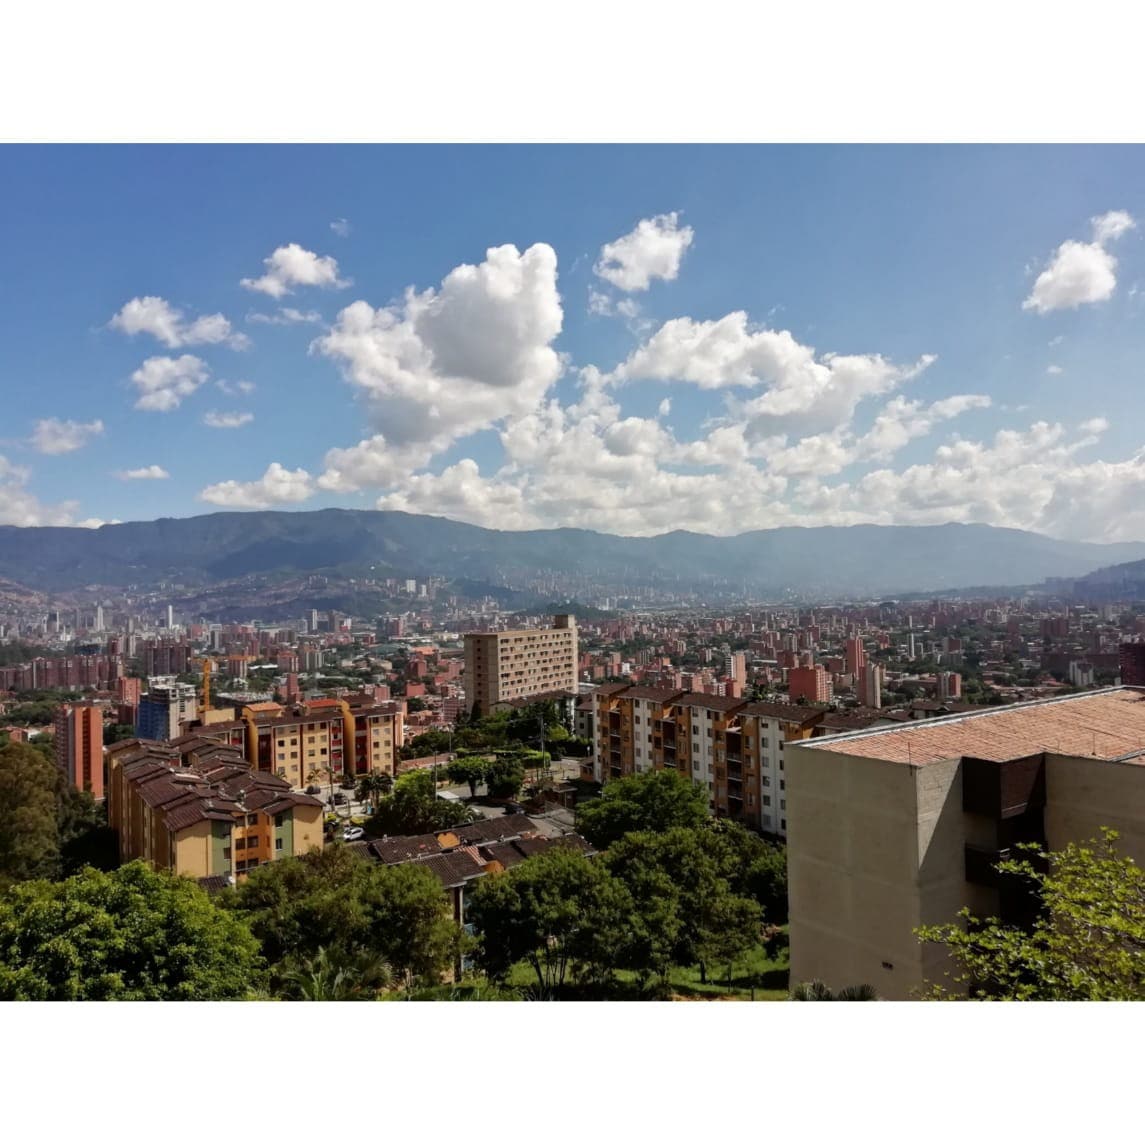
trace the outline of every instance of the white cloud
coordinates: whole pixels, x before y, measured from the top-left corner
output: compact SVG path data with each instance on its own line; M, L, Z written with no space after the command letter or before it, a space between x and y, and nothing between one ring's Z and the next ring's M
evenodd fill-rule
M215 384L223 393L233 396L247 395L254 392L256 388L255 383L245 380L241 380L232 382L224 379L218 379Z
M1094 233L1094 241L1100 244L1116 239L1129 230L1135 228L1136 224L1132 217L1125 210L1114 210L1091 220Z
M314 487L311 475L301 468L291 472L275 461L268 468L262 477L254 481L246 482L227 480L204 488L199 494L199 500L233 509L266 509L279 505L305 501L313 495Z
M764 394L751 399L731 398L727 404L734 419L746 421L750 436L761 438L780 431L824 432L849 423L859 401L890 391L916 376L936 359L927 354L910 366L899 366L878 355L816 355L814 348L800 344L788 331L751 330L745 313L740 310L713 321L696 321L687 316L668 321L609 375L610 381L629 382L640 379L690 383L703 389L764 388Z
M563 371L563 361L551 345L561 330L563 314L556 283L557 261L551 246L537 244L522 253L510 245L489 249L483 264L458 266L446 276L439 290L407 291L402 305L377 309L360 300L341 311L331 331L313 342L312 350L336 360L364 400L369 419L383 435L387 448L408 450L403 456L432 456L457 439L534 409ZM353 447L362 452L377 453L377 442Z
M239 428L254 421L254 414L249 412L224 412L208 411L203 417L203 423L209 427L219 429L230 429Z
M1106 418L1100 416L1081 422L1079 428L1082 433L1088 436L1101 434L1109 430L1110 424Z
M192 355L185 354L178 358L164 357L154 357L147 359L132 375L130 379L140 393L134 408L151 411L168 412L177 408L182 401L207 381L210 371L202 360Z
M663 398L659 404L658 409L659 416L664 417L669 416L671 409L671 398Z
M330 229L336 234L341 237L347 237L351 231L351 226L347 219L343 218L339 218L330 223Z
M258 279L243 278L240 284L248 289L279 298L292 292L292 288L298 286L313 286L329 288L339 288L351 285L350 281L339 279L337 260L330 256L320 256L303 248L298 243L291 243L275 250L264 262L266 273Z
M132 298L109 322L109 326L132 336L141 333L149 334L171 349L189 345L225 343L234 349L242 350L249 347L250 341L244 334L234 332L228 319L220 313L202 316L189 323L184 319L183 312L173 307L161 297L147 296Z
M1063 368L1055 364L1051 364L1046 368L1046 373L1050 375L1059 375L1063 373Z
M299 324L321 324L323 320L321 314L317 310L301 311L295 308L285 307L278 309L275 314L267 314L259 312L248 313L246 320L254 323L281 326Z
M681 258L694 239L692 227L679 227L677 211L640 221L634 230L601 248L600 255L593 272L619 289L627 292L647 290L653 279L674 280L678 276Z
M601 292L589 286L588 293L589 297L588 308L589 313L598 316L610 316L613 312L613 303L611 298L607 293Z
M156 463L145 467L122 471L117 475L121 480L156 480L169 479L170 473Z
M1089 244L1069 239L1060 245L1049 265L1037 278L1030 294L1022 303L1022 309L1044 314L1058 309L1075 309L1081 305L1109 300L1115 290L1117 259L1106 249L1106 245L1137 225L1126 211L1113 211L1092 220L1094 238Z
M88 423L49 418L37 421L30 442L33 448L44 454L61 454L71 452L82 448L90 438L102 434L104 430L103 422L98 419Z
M53 505L45 505L32 493L27 490L28 470L13 464L0 454L0 524L25 527L40 526L65 526L73 524L79 502L72 500Z

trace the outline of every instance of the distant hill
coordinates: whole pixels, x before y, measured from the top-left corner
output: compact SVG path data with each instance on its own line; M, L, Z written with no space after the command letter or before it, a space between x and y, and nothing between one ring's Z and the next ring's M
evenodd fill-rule
M441 518L394 512L331 509L305 512L243 512L102 526L98 529L0 527L0 576L40 591L58 591L91 585L143 589L174 583L202 587L251 575L335 572L352 576L441 576L515 587L551 574L584 578L586 583L702 590L712 585L758 593L796 592L802 595L876 595L950 589L969 584L1033 584L1051 577L1079 577L1114 562L1145 560L1145 542L1102 545L1060 541L1029 532L975 525L778 528L722 537L678 531L650 538L630 538L571 528L510 532L486 529Z
M1072 594L1079 599L1098 601L1126 601L1145 600L1145 560L1136 560L1097 569L1073 581Z

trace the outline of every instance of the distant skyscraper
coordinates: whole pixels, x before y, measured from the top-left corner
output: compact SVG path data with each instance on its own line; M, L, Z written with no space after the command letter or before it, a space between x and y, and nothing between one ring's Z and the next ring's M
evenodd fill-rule
M174 629L174 612L173 605L168 604L166 612L166 629Z
M54 742L56 762L72 784L79 789L89 791L96 800L104 798L103 725L102 710L91 704L66 704L57 709L54 721Z
M869 663L864 666L858 685L860 703L867 707L874 708L881 708L881 690L883 670L878 663Z
M1119 650L1120 675L1122 684L1133 686L1145 686L1145 642L1127 642L1121 644Z
M914 633L910 632L908 635L908 658L912 660L916 658L916 641Z
M810 703L829 702L832 697L832 685L824 666L820 664L790 669L788 673L789 696L793 702L803 699Z
M866 656L861 637L851 637L846 642L846 651L845 656L846 672L854 678L857 682L866 664Z
M940 700L957 700L961 698L961 674L954 672L939 672L938 677L938 696Z
M102 605L97 605L95 612L95 621L94 623L95 631L100 632L105 631L105 619Z

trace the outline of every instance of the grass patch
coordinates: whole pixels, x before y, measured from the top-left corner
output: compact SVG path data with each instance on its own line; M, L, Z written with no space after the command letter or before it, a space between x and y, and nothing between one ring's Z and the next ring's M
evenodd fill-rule
M568 982L562 995L566 1000L661 1000L665 998L696 1000L787 1001L789 988L788 952L785 947L774 960L769 958L761 944L752 948L732 966L729 979L728 967L708 967L707 982L701 982L699 967L674 967L663 985L657 980L649 981L642 993L632 971L618 971L611 987L583 987ZM394 1000L427 1001L508 1001L548 1000L539 987L535 973L526 962L514 965L505 987L496 987L481 975L466 976L460 983L421 988L390 997Z

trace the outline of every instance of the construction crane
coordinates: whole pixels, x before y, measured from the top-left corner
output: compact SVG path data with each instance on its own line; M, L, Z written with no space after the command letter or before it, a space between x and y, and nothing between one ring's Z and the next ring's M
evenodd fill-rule
M203 679L202 692L202 708L204 712L210 711L211 707L210 687L211 679L211 673L213 665L213 661L209 656L195 657L195 663L201 666Z

